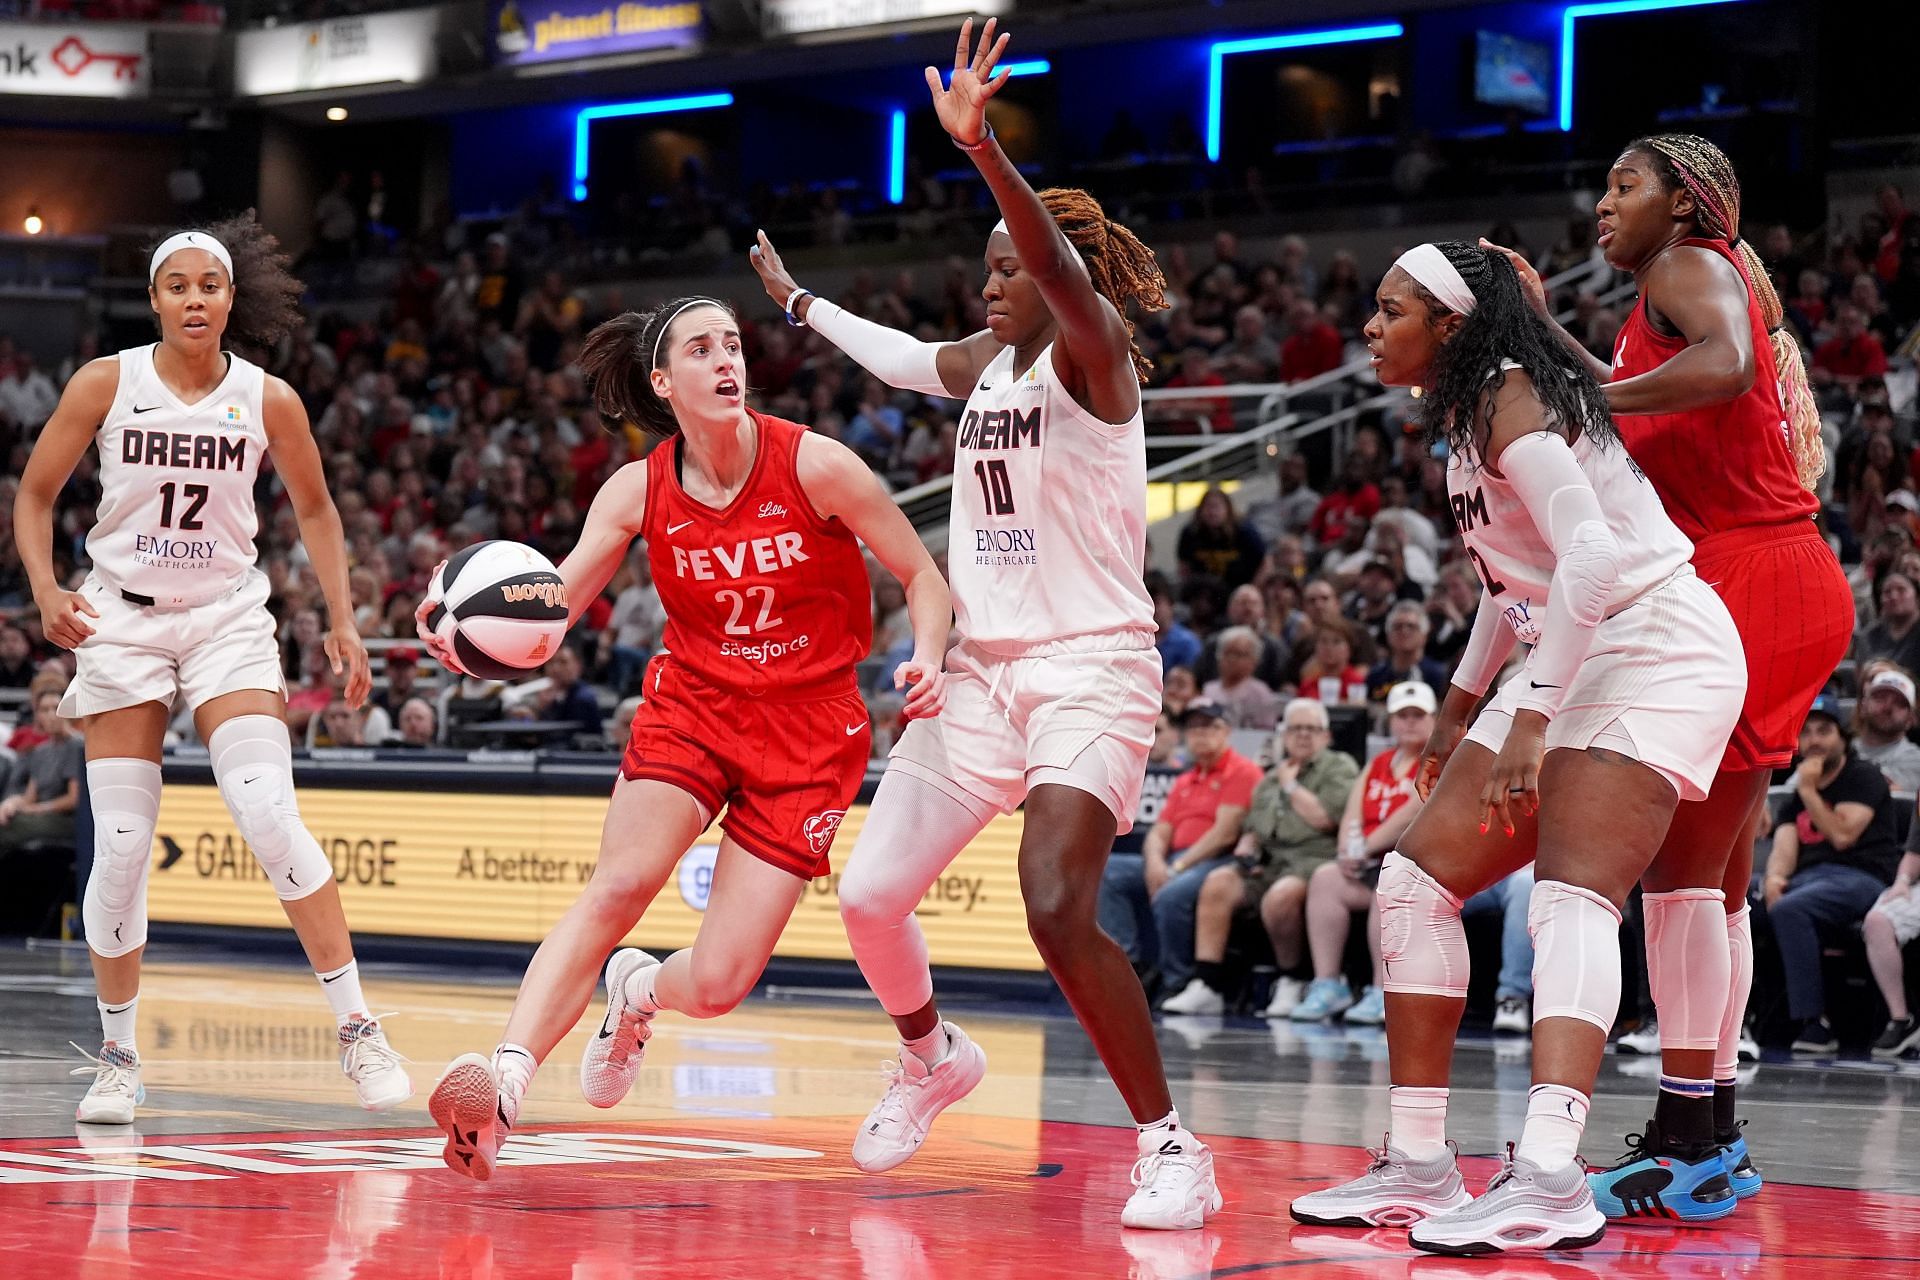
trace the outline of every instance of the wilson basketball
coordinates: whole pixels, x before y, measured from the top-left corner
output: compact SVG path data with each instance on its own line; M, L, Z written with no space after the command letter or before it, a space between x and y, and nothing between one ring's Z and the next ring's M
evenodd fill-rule
M521 543L495 540L474 544L453 555L431 580L427 594L433 606L428 615L428 628L446 642L469 673L485 679L510 679L543 665L560 645L569 624L565 585L554 565L538 551Z

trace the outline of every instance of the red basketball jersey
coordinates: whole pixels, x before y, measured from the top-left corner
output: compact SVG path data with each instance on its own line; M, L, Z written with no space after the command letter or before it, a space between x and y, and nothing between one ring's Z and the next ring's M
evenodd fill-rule
M1755 360L1755 381L1745 393L1726 403L1677 413L1615 415L1630 455L1650 480L1672 519L1696 545L1714 532L1807 519L1818 509L1817 499L1801 485L1789 446L1789 432L1766 328L1741 256L1722 240L1690 239L1680 243L1713 251L1732 263L1747 283L1749 325ZM1649 322L1643 295L1622 327L1615 349L1613 378L1623 379L1655 369L1685 349L1686 338L1661 335Z
M795 459L806 427L748 410L759 430L755 456L747 482L727 508L716 510L690 497L679 482L680 438L669 439L648 455L648 499L642 528L654 583L667 618L663 645L671 660L717 688L751 697L793 702L836 696L856 688L855 665L869 653L872 625L871 588L858 541L841 520L822 520L798 481Z

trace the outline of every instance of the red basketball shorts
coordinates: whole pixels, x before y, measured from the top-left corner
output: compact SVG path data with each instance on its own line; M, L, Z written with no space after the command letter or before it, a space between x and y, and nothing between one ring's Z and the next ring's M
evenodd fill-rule
M1722 772L1784 767L1791 761L1801 726L1813 702L1849 649L1855 621L1852 592L1835 558L1810 520L1715 533L1698 543L1693 561L1697 575L1721 595L1741 636L1748 666L1748 684L1744 706L1721 765Z
M620 769L626 778L662 781L688 792L712 814L721 814L721 829L745 850L774 866L806 879L827 875L833 836L863 782L870 751L868 711L856 690L814 701L784 702L744 696L712 687L663 654L650 664L643 683L645 700L636 714Z

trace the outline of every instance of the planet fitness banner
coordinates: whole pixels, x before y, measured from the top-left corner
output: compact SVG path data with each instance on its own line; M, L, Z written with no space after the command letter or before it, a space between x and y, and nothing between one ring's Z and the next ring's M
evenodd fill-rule
M700 42L703 17L698 1L649 3L632 0L604 3L584 0L494 0L490 8L490 43L496 63L523 64L587 58L665 48L690 47Z

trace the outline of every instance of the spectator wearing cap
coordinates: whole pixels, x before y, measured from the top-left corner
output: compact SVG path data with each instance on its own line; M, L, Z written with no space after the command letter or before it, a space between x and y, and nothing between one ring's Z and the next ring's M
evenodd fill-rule
M1387 699L1391 689L1412 682L1433 689L1447 687L1447 672L1442 665L1427 656L1426 648L1430 627L1426 609L1419 603L1400 600L1388 613L1385 626L1386 654L1367 672L1368 699L1377 702Z
M1192 974L1194 916L1202 884L1213 869L1230 864L1261 769L1231 748L1231 721L1225 707L1199 701L1188 708L1182 720L1191 766L1176 778L1139 856L1115 855L1109 859L1100 890L1099 917L1103 929L1119 943L1142 973L1158 966L1169 988L1179 989Z
M1915 685L1911 677L1901 670L1883 669L1869 678L1854 717L1854 752L1861 759L1879 768L1895 791L1909 793L1920 791L1920 748L1905 736L1914 726Z
M1201 701L1223 707L1230 719L1232 728L1271 732L1279 719L1281 700L1270 685L1256 674L1262 655L1262 638L1251 626L1229 626L1216 639L1217 677L1201 687Z
M1377 1026L1385 1022L1377 902L1374 890L1385 854L1393 849L1420 807L1415 776L1431 733L1437 704L1433 688L1424 683L1399 683L1384 693L1393 745L1373 758L1349 792L1337 835L1337 858L1316 868L1307 883L1305 924L1314 977L1302 996L1298 979L1285 975L1276 981L1269 1016L1288 1016L1300 1021L1318 1021L1344 1013L1348 1022ZM1344 955L1354 913L1367 912L1367 935L1374 979L1356 1002L1343 971Z
M1836 704L1824 698L1810 712L1799 735L1800 763L1793 775L1794 791L1780 809L1762 891L1783 972L1789 1015L1796 1024L1794 1049L1830 1053L1838 1043L1825 1018L1820 929L1843 930L1860 924L1894 880L1901 853L1896 840L1895 802L1881 770L1855 756Z
M1197 898L1195 928L1182 939L1161 935L1163 956L1184 939L1194 959L1193 977L1161 1006L1170 1013L1203 1014L1224 1012L1227 983L1223 961L1234 915L1257 910L1272 942L1277 966L1285 974L1301 966L1308 881L1320 865L1335 857L1335 831L1358 775L1358 764L1331 746L1330 722L1324 704L1298 697L1286 705L1275 764L1254 790L1243 833L1234 849L1234 856L1204 873ZM1173 974L1174 966L1163 959L1163 971Z
M1890 570L1881 574L1873 587L1877 616L1875 622L1855 638L1854 656L1861 661L1885 657L1907 671L1920 670L1920 590L1912 576L1898 570Z

